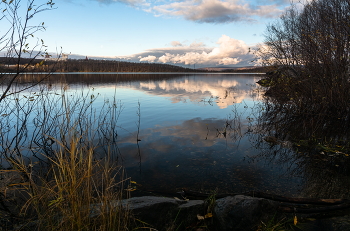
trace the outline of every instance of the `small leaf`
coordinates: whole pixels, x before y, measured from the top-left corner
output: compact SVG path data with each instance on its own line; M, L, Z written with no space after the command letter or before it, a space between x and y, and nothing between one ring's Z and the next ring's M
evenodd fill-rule
M295 214L294 219L294 225L297 225L298 221L297 220L297 216Z

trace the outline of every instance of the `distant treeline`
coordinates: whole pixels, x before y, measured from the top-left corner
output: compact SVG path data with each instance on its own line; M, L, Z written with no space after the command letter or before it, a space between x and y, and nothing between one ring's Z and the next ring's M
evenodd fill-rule
M259 67L255 67L243 68L225 69L221 70L221 72L225 72L240 73L266 73L272 71L276 69L276 67L270 66L261 66Z
M61 83L74 84L81 84L83 83L88 85L93 84L100 83L98 84L109 83L136 82L145 81L159 81L172 79L184 77L190 77L194 75L193 73L181 73L177 73L165 74L142 74L138 73L118 74L98 73L100 74L79 73L75 74L63 73L49 74L43 83L45 83L49 86L57 84L61 85ZM26 73L21 75L17 82L21 84L31 83L35 83L41 81L47 75L38 74Z
M4 57L0 57L0 72L14 72L18 66L19 63L21 72L221 72L244 73L265 73L275 69L269 66L261 67L230 68L224 69L221 68L216 70L196 69L188 68L167 64L153 63L131 62L111 60L79 59L69 59L62 61L51 60L35 59L22 58L19 60L15 59L11 59ZM27 67L23 70L26 65Z
M59 61L49 60L45 61L41 59L37 59L33 60L29 59L21 59L19 63L22 68L29 63L29 65L24 72L46 72L50 71L55 72L207 72L209 71L201 70L191 69L168 64L150 63L141 63L120 61L108 60L94 60L92 59L88 60L82 59L78 60L74 59L68 59L64 61ZM17 66L17 60L13 59L0 58L0 65L1 71L13 72Z

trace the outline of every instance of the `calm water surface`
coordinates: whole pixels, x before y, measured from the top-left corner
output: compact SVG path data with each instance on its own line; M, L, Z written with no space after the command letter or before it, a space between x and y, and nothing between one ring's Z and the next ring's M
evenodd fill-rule
M300 176L293 176L289 170L295 163L289 162L283 163L269 159L258 158L264 148L270 148L268 142L257 147L258 138L262 135L254 133L254 125L256 118L255 111L259 110L263 92L256 83L262 75L212 74L173 75L169 74L156 76L106 75L65 75L66 80L71 90L92 89L100 95L96 103L101 105L107 100L115 98L119 100L122 109L118 120L119 130L119 140L118 144L122 161L132 179L141 185L140 189L169 192L175 192L181 188L186 188L209 191L217 188L222 192L240 192L249 190L268 191L286 194L294 194L299 192L301 183ZM137 138L138 110L140 113L139 147L137 143Z
M260 138L265 136L255 129L257 118L262 109L263 89L260 89L256 83L262 75L246 74L162 74L154 75L148 74L138 75L132 74L126 75L108 74L68 74L64 75L54 75L50 85L54 89L60 89L63 83L69 92L84 91L89 91L98 96L94 104L97 109L107 102L117 98L120 115L118 121L118 145L120 156L119 161L126 169L127 174L139 184L138 189L147 191L168 192L175 192L182 188L186 188L209 191L218 188L220 192L239 192L253 190L276 193L284 195L298 195L304 187L301 174L293 174L296 164L293 160L283 161L279 158L272 158L266 156L266 149L275 153L277 149L285 154L292 152L281 144L274 147ZM137 142L137 134L141 141Z

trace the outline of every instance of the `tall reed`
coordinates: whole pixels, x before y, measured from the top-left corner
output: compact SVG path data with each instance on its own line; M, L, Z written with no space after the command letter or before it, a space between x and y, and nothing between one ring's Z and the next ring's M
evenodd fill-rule
M132 222L131 215L126 206L122 204L122 199L128 197L127 188L130 181L116 160L118 156L116 144L118 127L117 122L120 112L117 100L111 102L106 100L102 107L93 106L96 99L93 91L78 93L65 89L55 92L43 89L7 98L3 103L7 105L7 109L2 108L3 119L0 121L2 146L0 150L2 162L1 174L4 176L0 183L2 209L14 217L18 218L17 223L22 223L22 228L32 230L127 230Z

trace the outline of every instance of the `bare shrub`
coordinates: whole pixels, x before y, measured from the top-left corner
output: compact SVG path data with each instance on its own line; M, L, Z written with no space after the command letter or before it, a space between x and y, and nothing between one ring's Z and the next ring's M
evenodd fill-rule
M292 104L299 108L304 107L301 112L315 114L327 114L336 117L342 117L348 114L350 109L349 98L350 94L349 75L350 53L350 2L346 0L314 0L301 7L297 4L292 5L282 16L278 21L268 26L265 36L265 45L258 50L258 54L263 63L267 65L275 65L278 69L276 75L272 75L274 86L269 88L271 95L284 97L284 102L288 101Z

